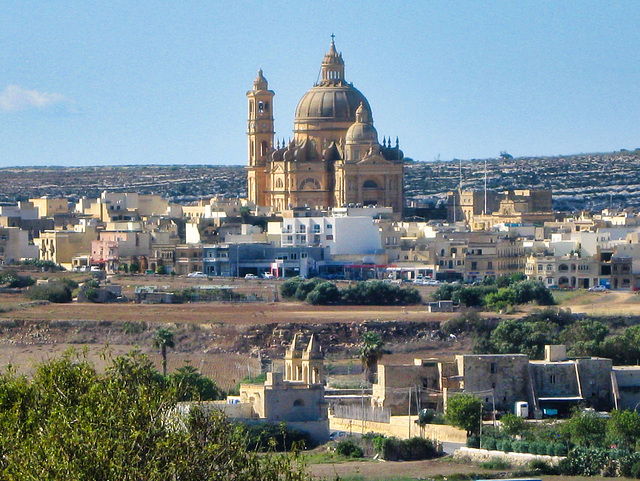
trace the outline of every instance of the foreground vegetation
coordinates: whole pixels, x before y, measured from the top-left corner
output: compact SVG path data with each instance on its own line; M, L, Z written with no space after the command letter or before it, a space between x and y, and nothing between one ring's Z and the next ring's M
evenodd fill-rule
M272 451L259 455L247 451L248 440L245 428L227 421L222 414L214 412L205 417L196 409L187 418L178 418L175 410L176 402L193 388L186 383L165 378L156 371L146 357L135 353L114 359L104 374L99 374L94 367L80 356L69 355L40 365L31 381L10 371L0 376L0 428L4 434L0 438L0 480L39 480L43 479L72 480L204 480L208 479L277 480L304 480L309 479L299 459L293 454L277 454Z

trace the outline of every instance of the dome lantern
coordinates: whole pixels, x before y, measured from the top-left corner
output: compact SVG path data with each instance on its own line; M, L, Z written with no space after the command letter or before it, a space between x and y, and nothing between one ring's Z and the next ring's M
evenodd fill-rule
M320 85L341 85L344 81L344 62L341 53L338 53L335 47L334 36L333 34L329 51L325 54L321 69L322 80Z

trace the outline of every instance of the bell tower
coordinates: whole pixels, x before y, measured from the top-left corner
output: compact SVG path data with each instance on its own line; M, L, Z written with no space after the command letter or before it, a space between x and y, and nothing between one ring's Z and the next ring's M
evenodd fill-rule
M267 184L268 180L267 167L267 155L273 148L274 131L273 102L274 92L268 89L268 83L260 68L254 83L254 89L247 92L249 110L248 115L248 196L249 200L259 206L270 205L266 198L266 192L271 189Z

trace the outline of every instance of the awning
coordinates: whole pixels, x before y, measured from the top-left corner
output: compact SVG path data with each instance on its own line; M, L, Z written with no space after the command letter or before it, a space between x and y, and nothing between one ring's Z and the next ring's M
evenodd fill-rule
M569 396L565 397L539 397L538 400L540 402L577 402L584 401L584 398L580 396Z

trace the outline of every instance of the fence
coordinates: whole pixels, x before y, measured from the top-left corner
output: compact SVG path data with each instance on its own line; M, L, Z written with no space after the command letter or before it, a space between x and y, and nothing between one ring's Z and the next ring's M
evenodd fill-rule
M355 420L360 420L384 423L389 423L391 418L389 409L373 408L369 406L345 405L337 405L333 407L334 416L337 418L343 418Z

